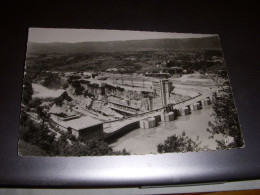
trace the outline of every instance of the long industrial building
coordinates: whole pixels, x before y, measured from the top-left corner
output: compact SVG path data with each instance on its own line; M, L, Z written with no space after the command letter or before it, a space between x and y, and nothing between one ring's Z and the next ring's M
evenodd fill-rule
M73 135L77 138L79 138L83 137L87 139L90 139L95 137L99 137L103 136L103 123L100 121L93 118L86 116L82 116L84 117L70 117L69 121L68 119L67 121L66 118L52 117L52 119L58 126L58 128Z

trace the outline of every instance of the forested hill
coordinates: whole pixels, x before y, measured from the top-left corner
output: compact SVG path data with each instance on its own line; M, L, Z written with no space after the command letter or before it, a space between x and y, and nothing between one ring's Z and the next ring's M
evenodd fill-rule
M51 43L39 43L29 42L27 46L28 53L77 53L100 52L116 52L139 51L146 51L167 50L180 51L203 50L216 50L220 49L220 45L219 41L218 36L211 36L213 37L196 38L174 39L157 39L139 40L119 41L97 42L90 42L68 43L57 43L59 42Z

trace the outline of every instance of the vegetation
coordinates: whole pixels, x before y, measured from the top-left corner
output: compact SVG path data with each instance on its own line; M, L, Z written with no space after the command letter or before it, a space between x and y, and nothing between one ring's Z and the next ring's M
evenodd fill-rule
M65 100L69 102L72 101L72 98L68 95L66 91L64 92L58 97L54 99L54 103L59 106L62 106L63 101Z
M44 79L43 80L42 85L48 88L59 88L61 85L61 79L58 75L58 73L48 72L42 71L41 74L40 78Z
M145 99L146 98L149 96L149 92L145 91L142 91L141 93Z
M51 151L51 145L54 141L55 137L54 138L54 134L50 133L45 125L37 124L35 123L31 120L29 118L23 111L21 114L21 116L20 135L19 137L26 142L37 146L48 153L52 152Z
M222 91L221 95L216 99L218 100L214 102L212 106L214 111L212 115L214 116L214 122L210 121L209 124L210 128L206 130L211 133L210 139L211 138L212 138L217 134L221 134L225 136L226 137L230 137L234 138L234 142L227 144L226 144L224 140L215 140L218 144L218 149L234 148L243 146L244 144L242 137L242 136L238 119L236 108L234 104L233 97L230 86L228 89Z
M124 150L123 151L113 152L112 148L108 146L108 144L103 141L99 141L99 140L95 138L88 140L75 141L72 145L67 144L66 138L67 137L63 135L58 142L56 142L53 146L53 151L55 155L64 156L93 156L112 155L126 155L130 154L128 153Z
M200 147L201 142L199 142L199 137L197 137L197 140L193 140L187 136L185 131L183 131L181 136L178 136L175 134L167 138L164 142L164 144L160 144L157 146L157 150L159 153L163 153L182 152L191 152L204 150L205 149Z
M33 155L62 156L89 156L112 155L128 155L129 153L124 150L120 151L113 151L111 147L108 146L108 144L95 138L88 140L80 139L82 140L76 140L74 136L67 134L63 133L57 141L55 138L55 134L49 131L48 127L45 125L44 121L48 117L41 115L43 121L42 124L38 124L31 120L29 116L25 112L21 112L21 119L19 135L20 141L22 143L26 142L27 143L22 145L33 145L37 149L33 150L31 154L28 154L31 151L27 151L27 155ZM23 151L24 146L20 151Z
M85 96L83 97L87 97L92 98L93 97L94 99L95 95L94 95L87 90L85 90L83 95Z
M20 139L18 144L19 150L19 154L25 156L45 156L47 155L45 151L41 149L37 146L36 146L24 141L25 140Z
M71 83L74 88L75 88L75 93L74 91L75 95L82 95L84 91L84 87L80 85L82 84L78 81L72 81L72 83Z
M182 68L189 73L193 71L198 71L205 67L211 71L217 71L220 67L224 67L222 60L222 54L220 50L216 49L217 50L204 50L182 51L167 50L149 51L142 51L134 52L136 51L120 52L94 52L85 54L83 53L59 53L61 54L53 53L35 53L26 59L27 61L28 70L35 72L44 71L93 71L91 72L105 71L110 68L117 68L119 73L125 74L126 73L144 73L148 72L158 73L165 68L176 67ZM217 60L213 61L211 58L215 56ZM93 72L92 77L97 76ZM135 60L129 60L129 58L133 58Z
M42 100L38 98L33 98L35 99L32 99L28 105L28 107L32 108L36 108L39 107L42 102Z
M68 83L72 85L73 88L74 86L75 90L75 95L83 95L85 89L84 88L81 84L86 84L90 85L90 82L85 80L81 80L81 77L79 76L74 75L76 76L70 76L68 80Z
M32 80L29 74L25 74L24 81L23 94L22 103L26 105L30 104L29 103L32 99L33 91L32 84Z
M73 75L69 77L68 82L70 84L72 84L72 82L81 78L82 77L75 75Z

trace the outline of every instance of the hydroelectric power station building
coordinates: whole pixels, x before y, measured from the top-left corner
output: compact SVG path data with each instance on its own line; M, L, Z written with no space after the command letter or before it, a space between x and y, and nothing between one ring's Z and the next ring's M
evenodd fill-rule
M73 117L62 118L58 117L52 117L52 120L55 122L59 129L60 129L65 132L71 133L73 135L77 138L82 137L88 139L94 138L95 137L99 137L103 136L103 123L100 121L91 117L86 116L80 117L81 116L77 116Z

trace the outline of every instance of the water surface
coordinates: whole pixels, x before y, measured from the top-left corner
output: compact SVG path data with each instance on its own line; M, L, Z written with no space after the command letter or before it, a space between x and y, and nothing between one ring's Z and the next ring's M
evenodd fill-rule
M204 106L202 110L197 111L193 111L191 115L183 116L178 117L178 119L170 122L160 122L158 126L154 128L148 129L143 129L139 128L132 131L122 137L118 139L112 144L109 145L115 150L120 150L125 149L132 154L147 154L151 153L156 154L157 152L157 145L163 143L166 138L174 134L181 135L184 129L186 133L190 138L195 139L199 136L199 140L203 142L201 146L208 146L209 149L213 150L216 148L216 144L215 140L208 138L210 134L205 130L208 128L208 124L209 120L213 120L213 118L209 116L212 112L211 106Z

